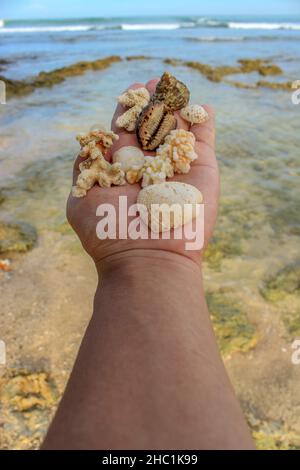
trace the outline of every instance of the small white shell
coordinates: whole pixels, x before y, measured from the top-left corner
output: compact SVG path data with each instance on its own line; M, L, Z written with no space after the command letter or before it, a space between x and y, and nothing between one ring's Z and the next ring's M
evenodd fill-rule
M201 192L195 187L186 183L176 182L165 182L148 186L140 191L137 202L141 205L139 208L141 219L150 227L153 232L161 232L168 231L172 228L176 228L189 222L195 218L198 214L198 206L203 200Z
M189 105L181 109L180 112L181 117L192 124L198 124L206 122L209 118L209 114L207 112L202 106L198 105L194 104L196 105Z
M124 146L117 150L113 155L113 162L117 164L117 162L121 164L121 169L125 172L132 170L139 170L143 167L145 160L144 153L138 148L134 146Z

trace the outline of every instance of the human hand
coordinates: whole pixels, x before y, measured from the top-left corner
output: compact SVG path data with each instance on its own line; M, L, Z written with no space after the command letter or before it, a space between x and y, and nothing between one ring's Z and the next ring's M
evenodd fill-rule
M70 194L67 205L67 218L80 239L84 248L93 259L98 267L104 259L113 255L117 255L134 250L158 250L177 253L185 256L199 263L203 251L186 251L185 247L186 239L154 240L150 239L144 240L118 239L111 239L101 240L97 237L96 228L98 221L96 210L100 204L110 204L114 206L118 215L119 196L126 196L128 207L136 203L138 194L141 188L139 184L123 186L114 186L110 188L102 188L95 186L82 198L75 198ZM219 174L215 151L215 132L214 113L211 107L206 104L205 108L209 114L210 118L206 123L191 126L176 113L177 127L193 132L196 139L195 149L199 158L192 163L191 171L184 175L177 175L169 181L178 181L190 184L198 188L203 195L204 209L204 247L206 247L212 235L217 215L219 192ZM109 159L116 150L124 146L139 146L135 133L130 133L122 129L118 129L115 124L117 117L124 112L123 106L118 105L112 121L112 130L119 135L119 139L112 148L107 157ZM79 173L79 165L83 158L78 157L74 163L73 185L76 181ZM151 95L154 93L158 80L154 79L145 84ZM139 82L128 87L133 89L145 86Z

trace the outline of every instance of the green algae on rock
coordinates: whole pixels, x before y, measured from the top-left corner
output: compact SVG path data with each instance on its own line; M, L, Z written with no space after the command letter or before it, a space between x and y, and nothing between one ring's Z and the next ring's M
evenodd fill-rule
M29 250L33 247L36 242L37 238L37 234L35 229L31 225L24 223L8 223L0 221L0 253L15 252L25 252Z
M258 450L300 450L300 436L293 429L287 428L280 422L271 422L264 419L258 419L251 413L246 413L246 417L255 443Z
M127 57L125 58L127 61L142 60L149 60L153 59L152 57L144 55L133 55L129 56L125 56Z
M25 412L36 408L41 409L51 408L56 402L56 397L55 386L53 381L46 372L32 372L23 369L19 370L10 370L4 377L0 379L0 383L2 402L3 403L14 411Z
M275 302L284 299L288 294L292 294L300 295L300 261L296 261L288 265L281 269L274 275L265 281L263 286L260 290L263 297L267 300Z
M243 253L240 240L237 236L233 236L227 233L223 233L213 237L205 251L204 259L208 264L210 268L218 270L221 266L222 261L226 258L230 258L234 256L238 256Z
M261 75L263 76L274 75L278 75L282 74L282 69L278 66L274 64L270 63L270 61L269 60L259 59L241 59L237 61L241 65L240 72L245 73L257 72Z
M95 71L103 70L105 69L114 63L123 60L118 56L112 56L92 61L84 61L68 66L48 72L40 72L32 81L24 81L10 80L0 75L0 80L4 81L6 85L6 90L7 98L22 96L31 93L37 88L51 87L62 82L67 78L81 75L90 70Z
M209 309L217 339L222 355L227 356L237 351L246 352L253 348L257 343L256 329L252 323L250 323L245 312L241 310L238 304L224 293L220 291L215 292L209 292L206 297Z
M272 82L261 80L262 81L258 81L256 85L259 87L269 88L272 89L291 90L293 89L293 82L289 81L285 82Z
M284 314L283 317L283 321L288 333L292 337L299 337L300 335L300 309L296 312L289 312Z
M5 373L0 377L1 415L5 421L5 427L0 425L0 434L1 446L3 449L32 450L39 448L43 437L47 430L56 405L59 398L58 390L55 382L52 376L47 372L43 370L30 370L23 368L18 368L14 369L6 369Z

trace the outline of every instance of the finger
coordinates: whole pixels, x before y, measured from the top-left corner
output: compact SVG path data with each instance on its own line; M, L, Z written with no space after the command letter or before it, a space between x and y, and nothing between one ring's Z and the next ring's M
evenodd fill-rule
M160 79L158 78L154 78L150 80L145 85L151 96L152 95L153 95L156 89L156 87Z
M79 167L80 163L84 160L79 154L75 160L73 167L73 186L75 185L79 174L80 174L80 170Z
M175 114L176 119L177 123L177 128L179 129L183 129L188 131L190 128L190 127L189 123L182 118L179 111L176 111Z
M112 130L117 134L120 135L123 133L127 133L129 132L124 129L121 129L116 126L116 121L118 117L124 113L126 109L120 104L118 104L115 111L112 121L111 126ZM135 82L128 87L126 91L130 89L135 89L139 88L144 87L144 84L137 82Z
M212 107L208 105L203 105L204 109L209 113L209 119L205 123L192 125L190 129L193 134L195 135L196 141L206 145L206 146L211 148L214 152L215 148L215 115L214 111Z

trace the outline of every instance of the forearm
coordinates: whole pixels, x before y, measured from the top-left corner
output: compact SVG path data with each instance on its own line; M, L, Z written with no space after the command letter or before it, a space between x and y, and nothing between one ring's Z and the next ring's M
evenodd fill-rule
M43 448L96 448L100 449L141 448L147 449L172 448L251 448L252 444L237 401L233 393L218 352L203 292L201 270L195 263L179 255L150 250L134 253L126 253L103 264L103 275L95 297L94 313L84 339L67 389Z

